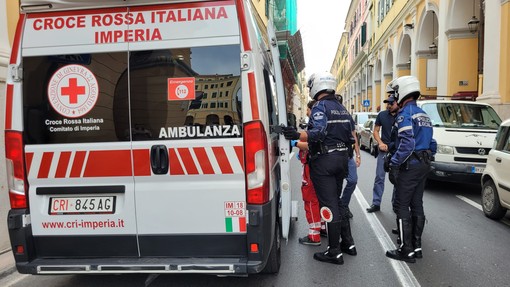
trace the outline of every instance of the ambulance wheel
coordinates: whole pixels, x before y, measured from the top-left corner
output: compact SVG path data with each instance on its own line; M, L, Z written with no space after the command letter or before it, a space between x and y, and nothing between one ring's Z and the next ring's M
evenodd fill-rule
M266 266L265 267L262 271L262 273L269 274L273 274L278 273L280 268L281 262L281 233L279 220L276 220L275 225L275 237L273 241L271 249Z

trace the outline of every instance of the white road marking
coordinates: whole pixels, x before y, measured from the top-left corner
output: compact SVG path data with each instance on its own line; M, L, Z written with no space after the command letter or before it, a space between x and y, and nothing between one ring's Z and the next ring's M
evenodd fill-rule
M456 195L456 197L474 207L478 209L483 212L483 209L481 205L465 197L460 195ZM503 223L509 226L510 226L510 220L506 219L508 218L504 218L500 220Z
M460 195L456 195L456 197L472 206L478 209L483 212L482 206L479 204L465 197Z
M382 225L375 213L364 213L371 227L377 235L377 238L384 251L391 250L396 248L391 238ZM413 286L417 287L421 286L417 279L415 277L413 273L405 262L391 259L388 258L388 262L389 261L400 282L401 286ZM357 186L354 193L354 195L363 211L370 206L366 200Z

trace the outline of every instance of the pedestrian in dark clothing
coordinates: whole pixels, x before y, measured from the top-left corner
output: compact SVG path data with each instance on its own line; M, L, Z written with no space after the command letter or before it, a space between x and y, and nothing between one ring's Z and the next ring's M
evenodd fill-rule
M373 189L373 196L372 205L367 210L368 213L379 211L384 190L384 186L386 173L384 169L384 160L388 152L390 152L389 148L391 141L391 134L395 121L395 116L398 111L398 106L392 94L388 99L384 100L387 106L386 110L380 112L377 116L375 122L375 127L372 135L378 144L378 150L376 166L376 174Z

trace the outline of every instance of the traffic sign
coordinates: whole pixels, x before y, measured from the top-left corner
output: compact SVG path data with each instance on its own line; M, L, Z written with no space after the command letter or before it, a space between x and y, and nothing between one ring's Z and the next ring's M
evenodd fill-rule
M363 100L363 106L365 107L369 107L370 105L370 100L366 99L368 100Z

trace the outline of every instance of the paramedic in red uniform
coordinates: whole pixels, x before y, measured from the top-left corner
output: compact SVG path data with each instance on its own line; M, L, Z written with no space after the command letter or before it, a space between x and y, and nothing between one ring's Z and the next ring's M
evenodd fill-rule
M347 209L340 201L343 183L348 171L348 160L354 139L351 127L352 117L342 104L335 98L336 80L333 75L327 72L311 75L307 85L310 90L310 94L317 102L312 109L308 130L299 132L292 126L283 128L284 138L296 140L305 140L309 143L310 157L310 172L320 205L330 216L327 224L328 234L328 249L314 254L314 260L335 264L343 264L343 256L342 251L352 255L357 254L351 232ZM341 244L340 238L343 234Z
M310 175L310 171L308 161L308 143L304 141L293 140L291 145L299 148L299 157L298 157L303 165L302 182L301 190L302 192L302 198L304 202L304 209L309 228L308 229L308 235L301 238L299 238L299 243L306 245L312 245L317 246L321 245L320 233L322 228L321 221L319 203ZM316 101L312 100L307 105L307 116L310 117L312 108Z

